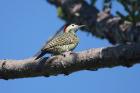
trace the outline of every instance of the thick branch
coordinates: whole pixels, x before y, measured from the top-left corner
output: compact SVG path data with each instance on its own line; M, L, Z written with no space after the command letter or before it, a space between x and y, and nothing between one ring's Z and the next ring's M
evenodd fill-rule
M46 0L50 3L56 6L58 11L58 16L62 19L69 23L74 23L87 25L88 27L88 29L85 29L83 30L91 33L93 33L91 34L100 38L104 38L111 42L113 44L119 43L136 42L140 42L140 27L139 23L136 23L136 25L131 22L129 22L126 20L119 17L118 17L111 15L109 11L101 11L101 12L96 9L96 7L92 6L89 4L84 0Z
M44 58L37 60L35 60L32 58L27 59L23 60L0 60L0 78L3 79L9 79L24 78L29 77L46 76L50 76L54 75L63 74L67 75L73 72L79 71L82 70L96 70L102 68L109 68L117 66L125 66L129 67L133 65L133 64L140 63L140 44L129 44L125 45L120 45L112 47L102 48L91 49L77 53L74 53L69 55L65 57L61 55L50 57L52 58Z

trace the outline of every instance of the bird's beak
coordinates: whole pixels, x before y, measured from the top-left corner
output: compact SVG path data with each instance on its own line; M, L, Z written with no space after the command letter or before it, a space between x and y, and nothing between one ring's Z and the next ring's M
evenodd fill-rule
M87 26L85 25L81 25L79 26L77 27L79 28Z
M75 30L76 31L78 31L79 28L87 26L85 25L80 25L76 27Z

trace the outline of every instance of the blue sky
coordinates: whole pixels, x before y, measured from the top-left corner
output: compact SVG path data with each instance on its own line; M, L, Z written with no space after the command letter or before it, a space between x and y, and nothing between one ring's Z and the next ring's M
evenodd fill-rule
M64 21L58 18L56 12L56 8L48 3L44 0L1 0L0 3L0 43L1 41L0 50L0 59L22 59L30 57L36 53L40 49L47 39L55 33L64 23ZM47 78L43 77L29 78L10 80L6 81L0 79L0 89L1 93L133 93L140 93L140 78L139 80L140 75L139 71L140 69L140 65L136 65L130 68L121 67L109 68L101 69L97 71L84 71L76 72L68 76L58 75L60 76L54 76ZM89 34L80 31L77 33L80 38L80 43L74 51L80 51L85 50L91 48L106 47L112 45L106 40L101 40L95 37L93 37ZM123 11L122 7L115 4L113 8L112 12L114 15L116 10ZM97 6L101 10L100 1Z

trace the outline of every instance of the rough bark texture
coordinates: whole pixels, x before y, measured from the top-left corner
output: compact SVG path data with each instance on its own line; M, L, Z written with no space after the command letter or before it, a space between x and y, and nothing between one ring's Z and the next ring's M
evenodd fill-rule
M24 78L30 77L45 76L47 77L53 75L63 74L67 75L73 72L79 71L82 70L96 70L102 68L110 68L118 66L124 66L129 67L133 65L133 64L140 63L140 44L126 44L124 45L120 45L111 47L101 48L91 49L83 51L78 53L74 53L69 55L65 57L61 55L50 57L52 58L43 58L38 60L34 60L34 58L31 58L23 60L0 60L0 79L4 79L7 80L9 79Z
M92 35L96 36L100 38L104 38L107 39L110 43L114 44L119 43L136 42L140 42L140 23L138 22L136 23L130 22L119 17L111 15L110 12L111 11L100 11L95 8L97 7L92 6L89 4L84 0L46 0L50 3L56 6L58 11L58 16L62 19L66 21L66 23L72 23L83 24L88 26L88 29L83 29L84 31L92 33Z

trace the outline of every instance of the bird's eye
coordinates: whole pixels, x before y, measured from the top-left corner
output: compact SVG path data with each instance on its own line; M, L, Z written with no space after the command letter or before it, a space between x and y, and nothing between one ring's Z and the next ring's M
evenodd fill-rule
M73 24L72 26L74 26Z

